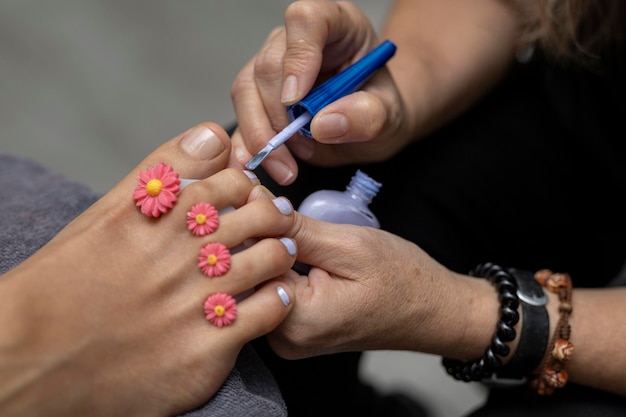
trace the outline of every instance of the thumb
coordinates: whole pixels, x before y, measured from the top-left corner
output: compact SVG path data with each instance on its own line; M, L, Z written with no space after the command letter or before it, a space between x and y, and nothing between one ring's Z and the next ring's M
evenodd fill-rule
M376 242L370 234L376 230L369 227L357 225L332 223L315 219L296 212L292 228L286 235L294 239L298 246L298 261L305 264L315 266L338 275L347 276L354 268L355 263L362 261L354 258L360 256L367 257L367 253L371 253L370 244Z

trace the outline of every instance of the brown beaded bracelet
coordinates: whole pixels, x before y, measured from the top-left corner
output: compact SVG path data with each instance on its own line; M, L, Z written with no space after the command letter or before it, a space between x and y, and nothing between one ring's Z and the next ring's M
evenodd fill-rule
M571 277L566 273L555 273L546 269L535 272L535 279L545 288L551 292L558 294L559 302L559 319L554 333L550 341L547 352L540 365L539 371L528 385L538 394L544 396L553 394L555 389L564 387L568 379L568 374L564 368L565 362L569 360L573 351L573 346L570 340L571 328L569 322L569 318L572 312L572 284Z

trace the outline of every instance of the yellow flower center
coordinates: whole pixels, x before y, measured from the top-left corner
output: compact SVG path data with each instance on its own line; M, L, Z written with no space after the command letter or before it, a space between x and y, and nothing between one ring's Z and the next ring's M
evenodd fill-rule
M219 305L214 308L214 312L216 315L216 316L220 317L224 316L225 312L225 308L223 306Z
M195 218L196 223L200 225L204 224L206 221L206 216L207 215L199 213L201 214L197 214Z
M147 183L146 188L146 190L149 195L153 197L158 196L161 191L163 186L162 182L158 179L152 179Z
M218 259L216 255L212 254L207 257L207 263L212 266L213 266L217 263Z

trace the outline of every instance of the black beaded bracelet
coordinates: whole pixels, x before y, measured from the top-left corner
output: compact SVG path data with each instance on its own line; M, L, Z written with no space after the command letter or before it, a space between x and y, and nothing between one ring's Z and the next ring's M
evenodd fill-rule
M524 383L527 378L539 365L545 355L550 336L549 327L549 317L546 309L547 297L539 283L532 272L508 268L508 272L514 277L518 286L518 295L521 304L523 320L519 336L519 342L517 348L509 362L497 374L497 378L491 381L491 384L508 385L514 385L516 380L518 384Z
M490 345L482 357L474 361L469 362L443 358L442 363L448 374L458 380L467 382L474 381L480 381L490 377L502 367L501 358L506 357L510 352L510 348L506 343L514 340L516 336L515 326L519 320L518 310L520 301L517 292L517 283L515 278L506 270L498 265L491 263L485 263L477 266L469 275L486 278L497 288L500 304L500 319Z

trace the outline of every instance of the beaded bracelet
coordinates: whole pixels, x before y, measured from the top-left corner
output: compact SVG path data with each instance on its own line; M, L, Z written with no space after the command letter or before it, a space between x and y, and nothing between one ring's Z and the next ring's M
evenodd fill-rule
M533 272L511 268L506 269L515 279L518 286L517 294L520 300L522 319L522 325L518 332L519 336L516 350L508 362L488 384L495 386L508 386L525 384L534 370L538 368L544 358L550 339L550 332L549 317L546 307L548 299L541 285L536 279Z
M470 362L455 360L443 357L442 363L448 374L458 380L467 382L479 381L490 377L503 366L501 359L509 354L510 348L506 343L516 339L515 326L519 320L519 298L517 294L517 283L514 277L506 270L498 265L491 263L486 263L477 266L469 275L486 278L495 286L499 294L500 308L500 319L490 345L480 359Z
M572 284L571 277L566 273L555 273L546 269L535 272L535 279L544 287L554 293L558 294L559 302L559 317L554 334L550 341L547 352L542 361L538 374L529 382L529 386L538 394L544 396L553 394L556 388L561 388L565 386L569 377L564 367L564 363L569 360L573 351L573 346L570 340L571 328L569 322L569 318L572 312Z

